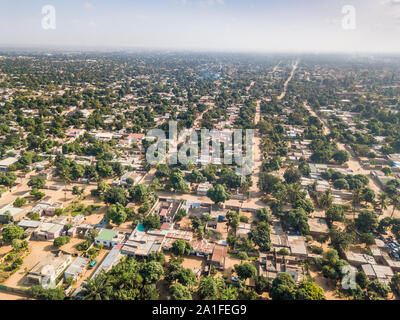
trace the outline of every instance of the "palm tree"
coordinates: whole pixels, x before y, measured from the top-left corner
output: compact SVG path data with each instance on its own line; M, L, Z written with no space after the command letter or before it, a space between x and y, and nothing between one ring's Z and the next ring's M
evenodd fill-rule
M64 188L65 202L66 200L67 186L66 188L67 183L71 182L72 178L69 167L65 166L58 170L58 173L61 178L64 182Z
M358 189L353 190L352 195L353 213L353 219L355 219L355 211L357 205L357 208L360 204L363 198L362 191L360 188L356 188Z
M385 193L380 193L378 196L378 203L380 207L382 212L387 209L388 201L388 195Z
M331 189L328 189L322 194L318 201L321 208L329 208L332 203L333 199L332 196Z
M392 218L396 209L399 210L400 210L400 197L396 195L397 196L393 196L390 202L390 205L393 206L393 210L391 215L391 219Z
M84 284L82 292L83 300L103 300L105 297L107 290L108 285L108 281L107 277L104 272L103 272L98 275L98 276Z

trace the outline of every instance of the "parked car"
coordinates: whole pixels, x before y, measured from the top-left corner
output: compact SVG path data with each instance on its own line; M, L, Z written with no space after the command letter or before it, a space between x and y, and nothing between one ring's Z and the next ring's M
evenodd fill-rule
M93 267L98 263L97 260L91 260L90 264L89 265L89 269L95 268Z

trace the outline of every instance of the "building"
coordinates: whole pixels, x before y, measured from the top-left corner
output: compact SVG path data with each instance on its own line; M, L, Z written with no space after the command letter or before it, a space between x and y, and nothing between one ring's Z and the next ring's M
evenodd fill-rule
M240 222L236 230L236 236L239 238L248 238L248 236L251 231L251 224L249 223Z
M89 259L88 259L84 257L77 257L73 263L65 270L64 277L66 279L73 277L74 281L76 281L84 272L86 268L89 263Z
M304 238L303 236L287 236L287 244L290 250L291 254L292 255L297 257L298 259L303 260L307 259L307 251Z
M345 253L346 259L349 263L350 264L356 267L358 267L365 264L369 264L376 265L376 261L375 261L374 257L371 256L366 254L360 254L349 251L348 251L346 252Z
M105 272L109 271L112 267L119 263L122 257L121 249L123 245L121 244L116 244L112 249L105 258L96 270L91 277L91 279L93 279L99 274L103 271Z
M0 172L5 172L7 171L9 166L10 166L18 161L18 158L14 157L8 157L8 158L1 160L0 161Z
M189 243L192 245L193 249L193 253L198 256L203 257L209 258L209 257L213 252L215 245L215 244L209 242L205 239L201 239L203 240L193 240Z
M10 218L12 218L12 221L17 221L25 214L26 210L22 208L18 208L14 207L10 204L8 204L1 207L0 208L0 223L8 223Z
M206 196L207 192L211 187L212 189L212 184L207 181L208 182L200 183L198 186L197 191L197 195L202 196Z
M363 264L361 267L364 272L370 280L374 280L377 279L382 282L389 283L394 274L392 270L389 266L380 265L372 264Z
M270 281L273 281L279 273L285 272L290 274L296 282L303 281L304 271L302 266L298 264L298 259L293 256L283 256L277 255L276 250L272 253L260 253L258 267L258 275L261 275L265 277Z
M34 239L43 241L48 240L52 240L60 236L64 228L64 225L54 223L44 222L34 231L33 230L32 236Z
M228 250L227 246L217 244L214 247L211 257L208 262L209 262L210 266L214 266L218 269L222 270L225 269L225 263L228 251Z
M44 258L39 261L28 273L27 277L27 281L31 284L35 284L45 286L53 287L57 284L55 282L56 280L68 266L72 261L72 256L68 254L64 254L61 250L56 253L52 253L48 255Z
M136 228L131 234L128 239L123 245L121 249L121 253L133 257L147 257L150 253L155 252L160 252L161 248L165 235L166 234L149 234L145 232L143 227L140 223Z
M309 218L308 221L311 236L316 237L321 236L325 236L328 234L329 230L327 223L325 218L316 217L314 218Z
M125 237L126 236L122 234L115 230L103 229L101 229L98 235L94 240L95 244L101 244L106 247L113 247L118 244L120 244L124 241Z
M139 182L142 177L143 176L135 172L126 172L120 179L120 183L122 186L135 185ZM133 183L132 184L128 184L127 181L127 179L132 179Z

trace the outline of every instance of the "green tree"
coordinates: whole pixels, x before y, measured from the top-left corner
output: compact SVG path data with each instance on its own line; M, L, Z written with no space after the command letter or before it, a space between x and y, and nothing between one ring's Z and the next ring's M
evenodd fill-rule
M345 217L343 206L338 204L332 204L326 212L326 217L331 221L344 221Z
M287 183L295 183L300 181L301 177L302 176L300 171L295 167L293 163L286 169L286 170L284 174L284 178Z
M260 222L256 227L252 228L250 232L249 237L254 243L255 245L259 246L259 250L262 251L269 251L271 247L270 232L270 227L268 223L266 222Z
M149 195L149 191L147 186L143 184L139 184L129 189L129 195L133 201L139 203L143 203L148 199Z
M158 215L149 215L145 217L143 221L143 226L147 229L145 230L154 229L158 229L162 226L161 225L160 219Z
M379 223L378 220L378 216L374 211L370 211L366 210L359 213L358 217L355 219L355 223L358 230L363 233L366 233L374 231L378 228Z
M273 281L272 284L270 292L270 297L274 300L293 300L295 299L296 289L296 284L294 280L291 275L285 272L281 272L283 273L278 273L278 274Z
M162 266L159 262L155 261L152 261L144 263L140 266L139 273L143 279L144 283L149 284L153 284L159 281L164 273L164 270Z
M335 152L332 157L338 164L342 164L348 161L349 159L349 153L344 150L339 150Z
M45 187L46 183L45 179L44 178L36 177L32 177L28 183L28 187L29 186L33 189L43 189Z
M182 239L179 239L174 241L171 248L171 252L172 252L177 255L189 255L193 249L191 245L189 243Z
M251 264L246 262L241 264L236 264L234 265L234 269L238 276L241 280L245 280L245 279L254 277L257 275L257 271L255 267Z
M68 243L69 243L70 239L70 237L68 236L60 236L54 239L53 244L54 246L59 248L60 247Z
M104 200L105 202L110 204L114 204L118 203L124 206L127 204L126 194L125 189L116 187L112 187L104 193Z
M3 229L2 233L2 237L5 242L8 243L12 242L12 240L17 239L21 239L23 236L24 232L23 228L20 227L15 225L9 225Z
M390 286L393 292L394 293L398 296L400 296L400 273L396 273L392 278L390 282Z
M370 292L375 292L379 297L386 298L388 295L390 291L390 287L386 284L385 283L378 280L372 280L367 286L367 290Z
M326 300L325 296L324 291L321 287L314 283L309 281L303 281L298 285L296 293L296 300Z
M15 208L16 207L21 207L25 205L27 201L25 198L23 198L17 197L13 204Z
M219 184L217 184L214 188L210 188L207 192L207 197L209 197L213 202L217 204L225 202L225 201L230 199L230 197L229 193L226 192L224 186Z
M171 285L169 289L172 301L173 300L192 300L192 296L190 290L186 287L179 283L175 283L177 284Z
M125 207L119 203L115 203L117 204L112 204L107 210L105 216L105 220L108 224L110 221L115 224L120 225L126 221L127 217L127 213Z

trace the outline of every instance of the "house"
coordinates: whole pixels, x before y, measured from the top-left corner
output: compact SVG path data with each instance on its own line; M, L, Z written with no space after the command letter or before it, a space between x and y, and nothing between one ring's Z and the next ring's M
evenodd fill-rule
M356 267L358 267L364 264L369 264L376 265L376 261L375 260L372 256L365 254L360 254L349 251L348 250L345 254L346 259L349 263L350 264Z
M32 236L34 239L42 241L48 240L52 240L60 236L64 227L64 225L53 223L47 222L43 222L34 232L33 230Z
M165 222L172 223L176 214L182 206L182 203L179 201L174 201L169 200L165 201L159 201L156 206L155 212L158 212L161 222L163 223Z
M63 207L63 203L59 202L55 202L51 204L45 207L44 206L42 213L45 215L52 216L56 215L55 214L56 209L61 209Z
M93 279L99 274L103 271L105 272L109 271L112 267L119 263L122 257L121 249L123 245L121 244L116 244L112 249L105 258L96 270L91 277L91 279Z
M365 264L361 265L361 267L364 272L370 280L374 280L377 279L388 284L393 276L395 275L390 267L390 266L379 265L375 264Z
M10 166L18 161L18 158L14 157L8 157L8 158L1 160L0 161L0 172L6 172Z
M25 214L26 210L22 208L18 208L14 207L10 204L8 204L1 207L0 208L0 223L7 223L9 222L9 218L12 218L12 221L17 221Z
M291 256L283 256L277 255L276 250L272 253L260 253L258 267L258 275L266 277L269 281L273 281L279 273L285 272L290 274L296 282L302 281L304 276L304 271L302 266L298 262L298 258Z
M312 217L308 218L308 222L311 236L316 237L321 236L325 236L328 234L329 230L327 223L325 218L321 218L319 217L311 218Z
M45 286L55 287L56 283L55 282L56 280L68 266L72 261L72 256L68 254L64 254L61 250L56 253L52 253L43 258L28 272L27 279L28 283L35 284Z
M67 129L65 133L67 137L72 138L77 138L83 135L85 131L84 129L80 129L71 128Z
M39 227L42 223L41 221L31 220L24 219L19 222L18 223L17 225L21 227L25 230L29 228L35 228L35 229Z
M207 181L208 182L200 183L198 186L197 191L197 195L202 196L206 196L207 192L213 185Z
M215 244L209 242L205 239L201 239L203 240L193 240L189 243L192 245L193 249L193 253L198 256L209 258L209 257L213 252Z
M125 235L115 230L103 229L101 229L98 235L94 240L95 244L101 244L106 247L113 247L118 244L120 244L124 241L125 237Z
M210 266L214 266L218 269L222 270L225 269L225 263L228 251L228 250L227 246L226 246L218 244L214 246L214 248L211 257L208 262Z
M251 224L249 223L240 222L236 230L236 236L239 238L248 238L248 236L251 231Z
M120 179L120 184L123 186L127 186L131 184L129 184L127 183L127 179L132 179L133 183L131 185L136 185L140 180L142 176L142 175L139 174L135 172L126 172Z
M307 259L307 251L304 238L303 236L289 236L288 234L287 239L287 244L290 250L291 254L291 255L296 256L299 260L303 260Z
M64 278L67 279L71 277L76 281L84 272L86 268L89 263L89 259L84 257L77 257L73 263L66 269L64 274Z
M149 234L144 232L143 228L140 223L135 230L131 234L127 240L123 245L121 249L121 253L128 256L134 257L147 257L150 253L155 252L159 252L165 236L164 234Z
M29 211L29 213L33 213L31 212L37 213L40 215L42 215L46 209L49 209L48 213L54 212L55 208L59 206L58 202L54 204L55 205L54 209L50 209L53 205L53 202L50 196L46 196L35 206Z

